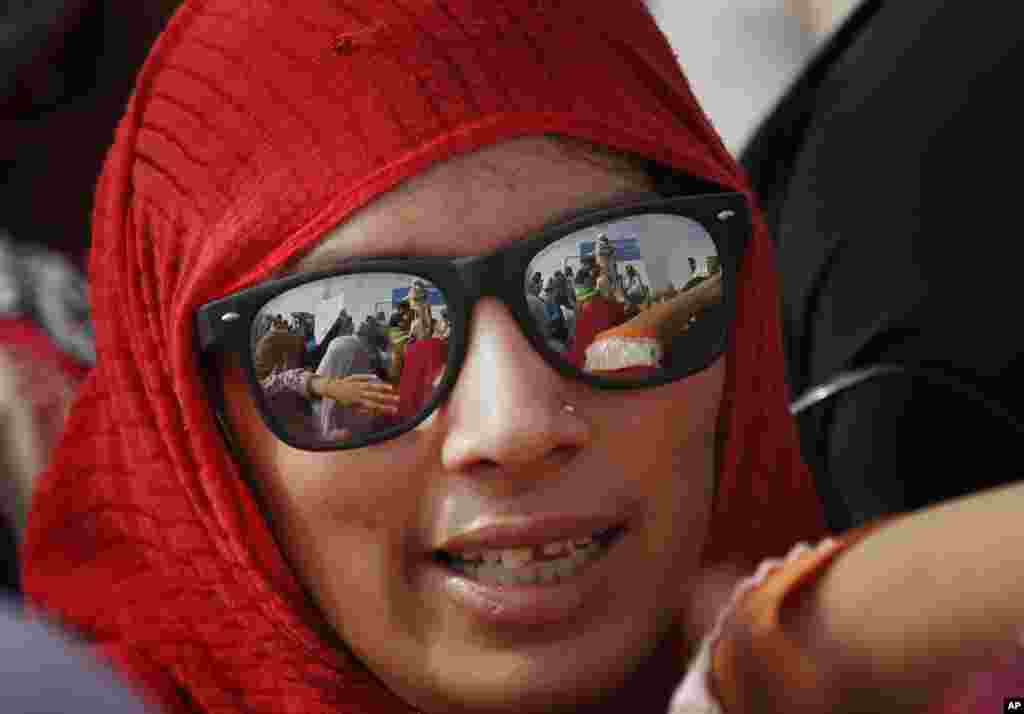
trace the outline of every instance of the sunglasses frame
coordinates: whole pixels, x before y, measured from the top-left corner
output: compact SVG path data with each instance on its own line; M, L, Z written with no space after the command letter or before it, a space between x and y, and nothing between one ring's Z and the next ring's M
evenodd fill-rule
M725 351L734 319L739 263L752 229L747 197L740 193L716 193L647 199L581 213L571 219L540 230L537 234L486 255L456 258L430 257L362 258L348 260L331 269L288 276L259 284L208 303L197 309L195 320L197 344L201 357L217 351L238 353L260 417L275 436L293 448L309 451L331 451L352 449L386 441L410 431L427 418L451 394L468 352L470 323L474 306L483 297L495 297L509 309L531 346L561 375L601 389L633 389L655 387L674 382L707 368ZM253 322L269 300L303 285L326 278L372 272L394 273L426 279L445 296L450 328L447 368L433 396L417 416L400 425L347 443L304 442L293 438L269 409L256 375L251 340ZM677 215L700 223L716 246L723 275L722 325L721 336L708 352L706 360L639 381L623 381L582 372L549 347L529 311L524 286L530 261L546 247L565 237L595 225L643 214Z

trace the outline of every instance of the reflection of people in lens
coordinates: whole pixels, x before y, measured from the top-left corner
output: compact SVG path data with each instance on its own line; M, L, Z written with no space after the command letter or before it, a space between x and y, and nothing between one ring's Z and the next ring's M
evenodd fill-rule
M683 286L681 291L686 291L698 285L708 278L708 276L703 274L699 274L697 270L697 261L693 256L687 258L690 268L691 276Z
M388 381L397 385L401 375L403 367L404 354L411 338L410 330L413 320L413 314L408 301L404 300L398 304L396 311L390 319L388 333L389 348L388 365Z
M323 359L331 342L336 338L353 334L353 322L351 317L343 307L329 329L313 350L308 351L304 366L314 371Z
M617 300L619 302L625 302L625 297L623 293L622 278L619 273L615 247L606 234L601 234L598 239L595 252L596 253L597 279L606 278L607 287L602 291L606 297Z
M270 329L256 344L254 362L256 377L263 389L265 398L271 411L278 416L295 415L291 422L285 426L301 432L306 431L305 420L309 418L310 410L307 397L307 378L302 367L306 346L300 336L289 331L283 321L275 317L271 322Z
M401 420L412 418L423 409L433 396L435 385L445 366L448 346L447 340L433 336L422 339L418 339L407 347L404 357L404 363L399 382L399 398L397 416Z
M374 371L374 361L369 350L363 340L356 336L348 335L332 339L315 373L326 378L341 379L356 375L372 376L379 380ZM315 409L319 416L320 432L324 436L341 431L347 431L353 435L365 434L374 429L375 421L382 414L386 415L389 411L361 403L357 405L343 403L329 397L324 397ZM392 386L385 383L380 385L387 388L385 394L393 391Z
M620 376L636 377L663 367L671 341L689 329L694 320L699 320L700 312L717 304L722 298L722 276L720 272L690 290L685 290L666 298L618 326L597 334L585 352L584 369L589 372L615 373Z
M445 307L441 312L440 318L435 323L435 336L441 339L446 339L450 336L451 324L450 324L448 311Z
M435 333L436 324L432 316L426 283L417 279L412 285L409 298L409 313L413 316L409 324L410 337L403 350L401 370L398 374L398 389L399 395L398 418L402 420L414 417L426 406L433 394L435 383L444 367L447 355L447 339Z
M426 285L422 280L415 280L410 291L409 304L411 317L408 330L412 339L420 340L427 339L433 335L434 323L428 297Z
M310 435L324 426L325 422L314 428L310 400L326 398L335 402L338 408L362 410L374 414L393 414L397 400L392 387L368 375L341 376L319 375L302 366L305 347L303 337L277 325L260 340L256 347L254 361L256 373L271 412L286 420L285 427L294 435ZM332 365L341 361L341 341L354 338L335 338L332 344L336 346L336 356L332 356ZM328 417L336 416L329 410Z
M569 357L570 362L580 368L584 368L586 351L598 334L624 322L627 317L622 304L611 298L610 286L606 276L598 286L599 279L592 271L581 268L577 273L575 279L575 287L577 308L575 319L575 327Z
M623 293L628 303L638 307L647 301L648 297L648 289L636 269L632 264L626 264L625 271L626 275L623 286Z
M556 272L555 277L549 279L545 287L541 298L544 310L544 323L549 344L557 351L564 352L569 336L568 327L560 303L558 273Z

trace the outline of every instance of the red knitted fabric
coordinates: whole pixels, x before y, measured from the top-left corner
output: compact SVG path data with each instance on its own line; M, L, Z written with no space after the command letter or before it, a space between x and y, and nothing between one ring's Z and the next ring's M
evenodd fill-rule
M371 676L327 643L221 440L198 372L192 317L202 303L263 280L287 259L306 250L359 206L437 161L512 137L555 132L643 155L738 190L745 187L741 174L697 105L672 53L641 0L293 0L193 0L184 4L154 48L141 74L98 186L90 276L99 361L73 409L64 438L36 496L24 551L24 584L31 601L97 640L122 668L154 689L172 712L398 712L404 707ZM775 279L769 242L760 223L741 267L737 323L728 362L727 436L720 459L720 485L708 557L753 559L783 553L795 539L818 536L823 526L786 407Z

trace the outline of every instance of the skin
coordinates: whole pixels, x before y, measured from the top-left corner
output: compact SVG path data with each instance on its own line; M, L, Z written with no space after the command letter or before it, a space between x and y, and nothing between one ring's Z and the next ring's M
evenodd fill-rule
M713 449L725 372L723 359L693 377L670 385L627 393L600 391L561 377L534 352L504 304L488 298L474 308L468 357L451 397L419 428L385 444L344 452L313 453L294 450L275 439L258 417L237 364L226 365L224 375L229 418L263 488L284 553L338 635L381 680L406 701L428 712L574 711L590 706L619 711L655 689L671 692L683 664L670 642L680 622L707 533L714 476ZM299 270L354 256L475 255L506 246L575 211L613 203L652 189L647 178L628 163L566 150L550 138L524 138L494 146L435 167L375 201L330 234L297 266ZM594 495L630 511L629 533L610 552L600 590L573 621L542 629L485 623L428 583L429 553L443 541L446 514L494 515L571 510Z

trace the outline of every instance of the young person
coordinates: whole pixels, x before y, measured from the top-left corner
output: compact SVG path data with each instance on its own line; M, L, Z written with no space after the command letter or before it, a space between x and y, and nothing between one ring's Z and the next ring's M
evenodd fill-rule
M239 0L191 0L175 16L144 68L99 184L91 266L99 361L72 412L64 438L36 496L27 534L25 584L32 603L88 636L171 712L665 711L698 640L683 627L701 567L733 560L747 566L824 533L820 514L787 412L770 243L744 196L741 174L700 111L666 42L642 3L446 3L255 3ZM253 329L263 315L318 296L336 280L368 308L412 277L443 293L451 322L444 370L416 415L336 441L315 437L307 424L274 417L253 371ZM619 379L586 373L546 346L526 307L524 284L551 254L568 256L588 234L640 216L660 217L637 241L651 268L685 266L684 224L722 259L720 322L684 331L671 363Z

